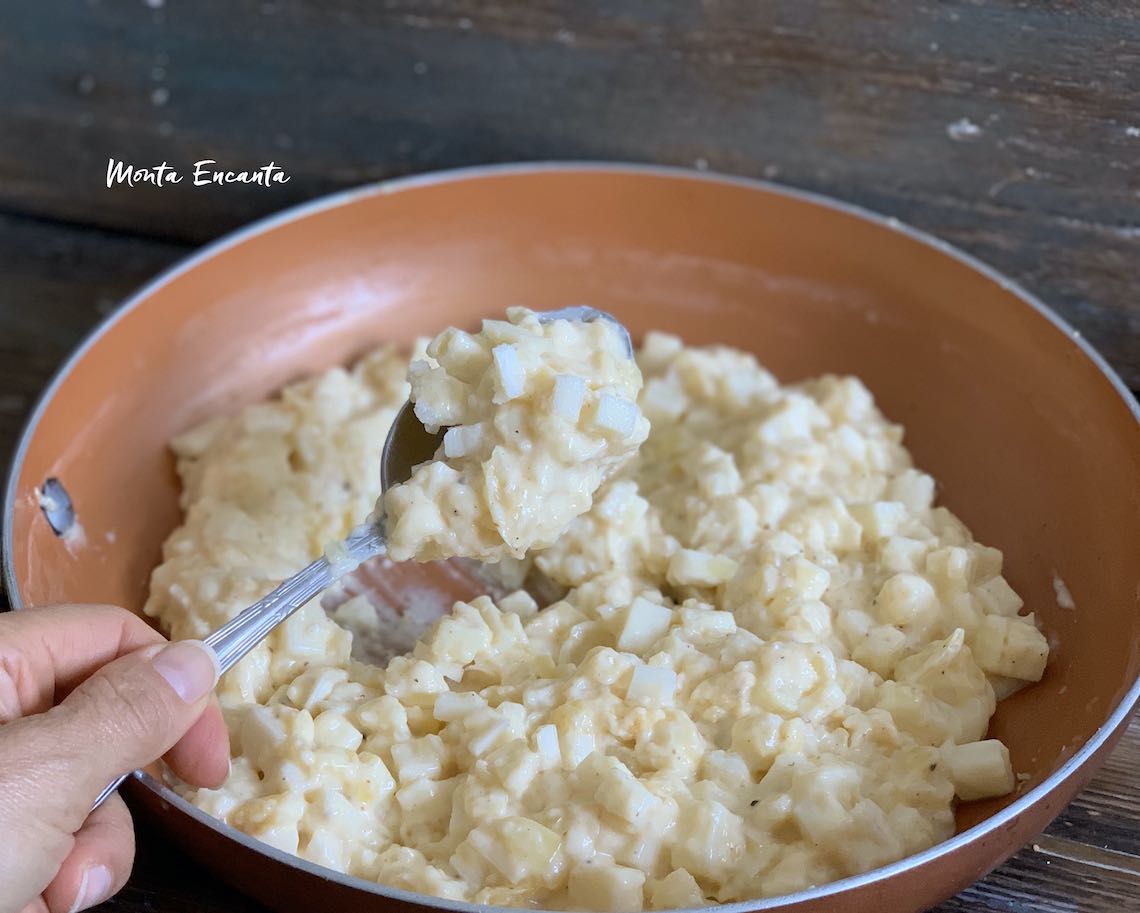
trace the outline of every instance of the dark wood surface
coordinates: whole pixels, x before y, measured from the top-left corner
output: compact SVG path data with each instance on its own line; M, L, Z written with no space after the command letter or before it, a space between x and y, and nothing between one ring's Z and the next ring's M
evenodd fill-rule
M0 0L0 464L8 463L18 429L50 373L87 329L136 286L207 239L291 203L370 180L442 167L532 159L613 159L667 163L767 178L860 203L922 227L978 255L1043 297L1093 342L1135 390L1140 378L1140 4L1113 2L919 2L915 0L767 2L752 0L484 3L455 0L199 0L78 0L59 4ZM1140 724L1135 722L1096 780L1033 845L938 911L1117 913L1140 909ZM179 856L158 834L145 833L132 883L105 910L243 913L259 908ZM293 179L276 187L105 187L108 157L146 165L166 161L182 170L207 157L236 170L276 161Z

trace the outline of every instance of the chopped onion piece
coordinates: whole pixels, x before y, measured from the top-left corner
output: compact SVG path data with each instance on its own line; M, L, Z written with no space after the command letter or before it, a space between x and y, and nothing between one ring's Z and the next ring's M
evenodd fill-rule
M555 766L561 764L561 751L557 729L553 724L547 724L538 728L535 732L535 746L538 753L548 765Z
M476 757L480 757L488 752L500 742L503 736L507 735L510 730L510 724L506 719L498 718L483 730L470 739L467 744L468 750Z
M492 348L492 353L499 376L500 387L505 400L510 400L522 395L524 384L524 373L515 347L509 344L502 344Z
M575 769L591 754L596 750L597 746L595 737L592 733L572 730L566 733L563 747L561 740L559 745L566 749L562 753L563 762L568 769Z
M586 383L582 376L563 374L556 376L553 394L553 403L554 411L564 418L571 422L577 422L584 402L586 387Z
M617 638L617 649L624 651L644 651L669 631L673 620L673 612L671 608L660 605L638 595L633 601L627 610Z
M627 700L662 705L672 704L677 685L677 673L668 668L640 664L634 669L627 692Z
M681 548L677 550L670 558L667 571L667 579L674 585L716 586L729 580L736 574L738 563L726 556L701 551Z
M458 692L446 691L439 694L436 698L433 712L434 718L444 723L459 720L473 712L485 706L485 702L476 694L465 692Z
M600 398L595 419L596 424L601 427L618 433L623 436L628 436L633 433L638 417L638 408L635 403L621 397L610 394L603 394Z
M469 425L456 426L448 429L445 433L443 442L445 458L457 458L466 456L477 450L481 445L484 439L485 429L484 423L480 422Z

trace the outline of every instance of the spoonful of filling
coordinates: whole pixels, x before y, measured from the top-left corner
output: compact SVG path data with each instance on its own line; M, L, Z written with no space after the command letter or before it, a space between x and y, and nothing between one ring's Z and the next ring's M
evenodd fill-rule
M506 321L486 320L477 335L453 328L442 332L427 348L426 358L410 364L411 399L396 419L382 462L392 475L386 476L378 513L386 514L387 548L392 560L430 560L462 555L491 563L552 545L572 521L591 507L594 491L635 452L648 435L649 424L635 402L643 383L626 330L610 316L589 308L572 308L540 314L512 307ZM397 467L412 467L406 480L394 477Z

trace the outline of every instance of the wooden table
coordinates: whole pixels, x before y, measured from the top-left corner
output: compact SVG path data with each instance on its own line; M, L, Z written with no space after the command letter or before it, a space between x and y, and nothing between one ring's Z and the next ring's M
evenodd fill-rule
M200 244L255 217L335 189L414 171L509 160L606 159L660 162L762 177L834 195L898 217L977 254L1037 293L1079 328L1135 390L1140 382L1140 7L1115 0L1034 3L897 0L759 2L750 0L481 3L470 0L201 0L197 3L109 0L19 4L0 1L0 461L7 462L19 426L49 374L85 331L135 286ZM1140 761L1140 725L1135 722L1097 779L1030 848L939 910L1012 912L1140 910L1140 793L1134 773ZM105 910L244 912L258 908L185 861L158 835L144 835L131 884ZM165 161L184 170L201 158L238 171L275 161L292 179L274 187L105 186L108 157L145 166Z

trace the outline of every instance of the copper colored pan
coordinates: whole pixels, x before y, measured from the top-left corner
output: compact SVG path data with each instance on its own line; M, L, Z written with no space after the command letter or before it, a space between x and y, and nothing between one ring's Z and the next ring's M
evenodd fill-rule
M104 601L139 609L163 539L179 519L175 475L164 442L198 420L264 396L287 380L350 358L382 340L399 341L521 303L543 309L584 301L618 315L637 336L653 326L681 333L691 343L724 342L753 351L785 380L831 371L856 373L867 382L887 415L905 424L916 461L941 481L940 497L985 541L1005 550L1008 579L1042 619L1056 646L1045 680L1001 704L991 730L1011 746L1015 769L1031 774L1017 797L963 807L957 837L922 854L865 875L788 897L733 905L732 910L846 911L917 911L965 887L1040 831L1076 793L1114 742L1138 698L1140 665L1140 427L1136 405L1102 360L1065 324L993 271L932 239L860 210L773 186L662 169L601 166L518 166L468 171L386 183L303 206L218 242L153 282L113 315L63 367L30 421L13 466L4 507L4 559L7 588L16 607L58 601ZM153 813L186 850L242 889L278 910L392 910L392 901L474 911L475 906L445 902L345 877L273 850L197 812L155 781L133 783L134 804ZM35 488L55 476L72 495L86 542L68 545L54 535L36 503ZM1054 573L1072 590L1077 609L1057 607Z

